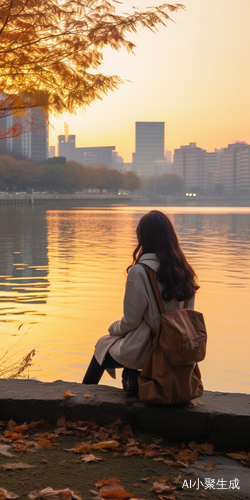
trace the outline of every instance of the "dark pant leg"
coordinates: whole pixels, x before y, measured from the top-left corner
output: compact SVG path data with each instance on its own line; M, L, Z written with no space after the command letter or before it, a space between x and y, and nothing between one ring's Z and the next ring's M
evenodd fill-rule
M113 359L109 353L108 351L103 362L101 366L99 364L94 356L92 358L82 382L84 384L98 384L106 368L123 368L123 366L121 365Z

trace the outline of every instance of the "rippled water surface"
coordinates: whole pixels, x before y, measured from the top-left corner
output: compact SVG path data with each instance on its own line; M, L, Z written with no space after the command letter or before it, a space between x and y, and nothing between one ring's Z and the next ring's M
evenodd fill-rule
M11 363L33 348L37 348L33 366L28 374L45 381L60 379L80 382L93 352L95 343L100 336L107 333L108 325L122 315L122 303L126 276L125 269L131 262L132 252L136 244L135 229L140 217L153 207L116 206L93 208L70 208L49 210L44 207L25 207L9 206L0 208L0 302L1 336L0 359L8 349ZM175 227L183 249L198 275L201 287L197 295L196 308L204 313L209 336L207 356L201 367L205 389L235 392L250 392L250 305L250 208L165 208L159 207L169 215ZM116 382L112 381L106 374L102 379L103 383L120 385L120 372Z

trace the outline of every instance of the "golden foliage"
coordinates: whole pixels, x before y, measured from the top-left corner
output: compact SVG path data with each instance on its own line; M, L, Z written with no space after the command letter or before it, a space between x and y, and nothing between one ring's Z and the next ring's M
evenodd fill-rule
M126 36L130 33L135 33L142 26L154 32L159 25L164 25L170 18L169 14L185 7L181 4L165 4L139 12L135 7L132 14L117 15L116 10L117 1L113 0L1 0L0 13L0 94L2 98L0 102L0 118L11 114L24 112L28 108L39 106L44 110L57 114L64 112L74 113L79 106L83 108L109 91L117 88L121 81L118 75L108 76L97 72L103 60L103 48L108 45L115 50L125 47L129 53L136 47Z

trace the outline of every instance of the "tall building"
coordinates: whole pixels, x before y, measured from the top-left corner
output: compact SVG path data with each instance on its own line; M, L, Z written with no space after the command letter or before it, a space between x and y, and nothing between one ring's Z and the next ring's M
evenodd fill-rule
M205 179L205 189L206 191L214 193L216 184L219 183L219 150L215 150L214 152L208 152L207 155L207 167Z
M137 175L143 178L151 177L157 175L155 163L157 161L164 161L164 146L165 122L136 122L136 150L133 154L133 169Z
M233 144L229 144L227 148L223 148L220 152L219 165L219 173L220 181L223 185L225 192L233 192L237 190L250 188L250 159L249 155L250 147L246 142L239 142L239 141Z
M236 155L236 160L238 167L237 184L237 188L240 190L248 190L249 194L250 192L250 145L246 145L249 147L245 147L239 150Z
M7 150L22 153L23 155L36 161L45 161L48 157L48 113L43 111L40 108L27 110L27 111L24 117L20 121L20 118L12 115L5 118L7 129L15 125L15 121L23 125L24 129L30 128L32 129L16 137L11 136L7 137L6 142Z
M191 188L199 188L203 190L206 188L205 184L207 165L207 152L201 148L197 147L195 143L190 143L189 145L183 146L179 149L175 149L174 153L173 172L178 175L183 179L186 189Z
M114 168L113 167L113 162L112 155L115 150L115 146L93 147L76 147L76 136L64 134L58 136L58 156L63 156L68 160L72 160L82 164L89 165L103 165L110 169ZM65 129L68 134L67 124L66 125Z
M55 146L52 146L52 144L49 148L49 158L51 158L55 157Z

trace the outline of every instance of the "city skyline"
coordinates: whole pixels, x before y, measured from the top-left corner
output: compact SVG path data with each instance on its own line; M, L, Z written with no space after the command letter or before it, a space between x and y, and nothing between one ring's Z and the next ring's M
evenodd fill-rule
M64 115L58 118L51 117L51 122L55 129L50 129L50 145L55 145L57 136L63 133L64 120L68 123L72 134L77 131L78 147L107 146L112 142L125 162L131 162L132 154L135 150L134 121L165 121L165 149L173 151L181 145L195 142L208 151L224 147L238 140L249 142L249 104L248 85L250 68L247 63L248 59L250 36L248 21L250 13L250 0L242 0L238 11L233 0L205 0L201 3L196 0L185 0L186 9L173 14L174 23L169 22L167 28L160 28L156 35L142 30L131 38L136 44L136 56L128 55L123 51L116 53L110 50L105 50L102 71L107 74L119 74L126 82L116 92L108 94L102 101L94 102L82 115L81 111L75 116ZM129 11L129 1L118 8ZM144 3L140 0L135 4L143 9ZM157 5L157 0L152 3Z

